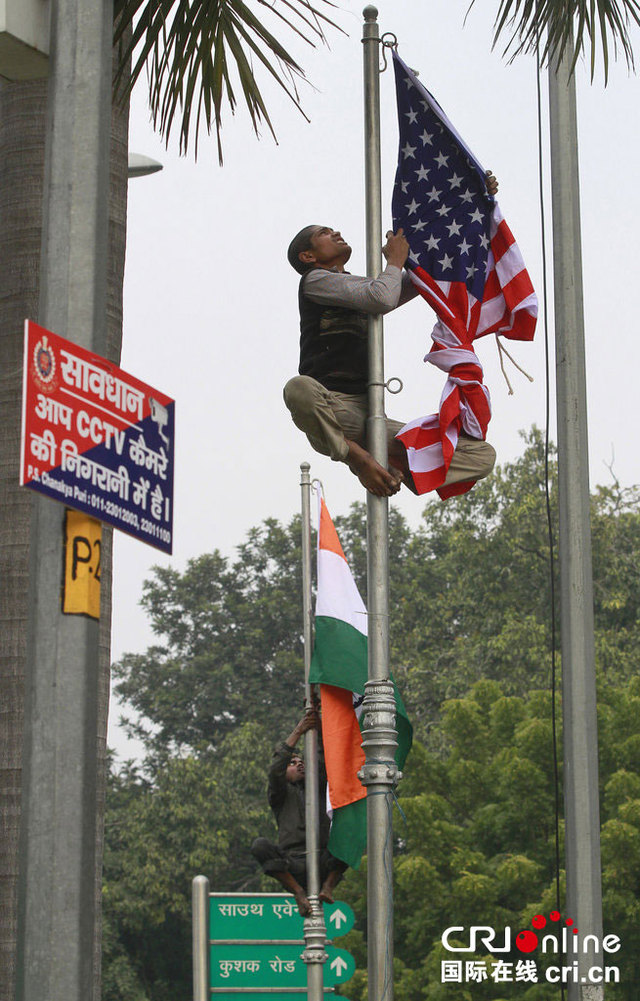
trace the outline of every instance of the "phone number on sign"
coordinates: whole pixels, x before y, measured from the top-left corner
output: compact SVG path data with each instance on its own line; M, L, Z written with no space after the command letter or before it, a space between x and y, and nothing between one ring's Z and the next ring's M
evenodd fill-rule
M90 501L92 507L96 509L98 513L118 520L124 525L128 525L138 531L158 539L167 544L171 544L171 534L169 530L146 518L139 519L138 514L100 496L92 495Z
M148 520L143 518L140 525L141 531L147 534L153 535L155 537L168 544L171 542L171 535L170 531Z
M118 504L95 495L91 495L91 505L101 513L103 513L108 517L116 518L124 524L128 524L137 529L139 528L139 522L138 513L130 511Z

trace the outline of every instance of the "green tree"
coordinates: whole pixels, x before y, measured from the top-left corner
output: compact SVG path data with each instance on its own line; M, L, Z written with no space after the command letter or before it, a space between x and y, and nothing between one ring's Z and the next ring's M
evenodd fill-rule
M551 603L549 545L544 480L544 440L535 428L526 438L523 456L499 469L465 498L427 504L422 527L412 532L398 513L391 511L390 530L391 663L420 739L426 741L444 700L464 693L480 678L498 679L507 694L521 696L534 687L548 687L551 664ZM214 553L192 559L184 573L157 569L145 586L143 602L160 642L143 654L127 655L114 667L118 692L141 718L129 724L138 737L148 735L156 754L172 742L189 749L211 746L240 720L270 721L280 731L299 709L302 695L299 520L295 519L286 527L271 519L253 530L233 561ZM640 522L637 491L614 487L595 490L592 503L596 638L600 668L611 682L629 677L637 670L640 610L634 582L636 566L640 563ZM350 564L365 599L366 538L364 505L354 505L348 516L334 519ZM555 464L552 456L550 485L552 525L556 522Z
M551 628L543 440L536 430L528 434L523 455L465 498L427 506L424 526L412 532L397 514L391 518L393 665L419 736L407 763L399 797L407 823L396 817L396 995L399 1001L433 1001L451 996L451 988L440 983L440 961L448 957L439 939L447 926L485 923L525 930L536 913L548 914L555 906L555 796L549 680ZM188 940L188 877L202 870L222 889L258 886L245 849L268 822L263 801L268 745L289 728L300 707L299 523L284 527L272 519L250 532L235 561L214 554L192 561L183 574L158 570L146 586L144 602L161 642L141 656L124 658L117 667L119 689L145 717L138 724L148 747L147 779L125 773L112 784L110 815L123 816L127 837L115 843L109 864L107 977L135 978L154 1001L172 980L144 936L146 917L136 925L131 916L147 889L149 914L170 915L174 934ZM622 998L632 1000L636 969L640 856L640 739L638 735L638 605L635 568L640 558L640 516L637 492L614 486L596 489L592 499L602 801L605 929L622 936ZM223 820L209 834L215 858L201 854L193 868L162 859L163 853L186 858L197 836L183 827L183 788L192 788L194 801L216 800L209 783L215 778L224 790ZM344 991L354 1001L366 997L366 862L360 873L349 873L339 895L352 904L360 920L343 944L355 954L359 971ZM361 587L366 562L364 510L357 505L335 524ZM556 996L545 983L508 985L473 984L473 997L543 999ZM265 751L251 753L247 782L228 754L236 747L241 755L249 734L263 734ZM252 806L231 791L245 786L256 791ZM555 469L551 463L552 519L555 523ZM146 874L160 872L158 893ZM558 707L559 757L561 753L561 713ZM171 897L171 873L180 889ZM175 843L164 832L176 827Z
M395 993L399 1001L435 1001L453 996L550 1001L558 992L544 981L545 966L559 961L552 954L524 956L514 946L516 933L531 928L532 917L555 910L555 808L549 692L533 691L522 697L508 696L496 681L479 681L466 696L446 701L437 727L441 739L437 752L416 742L407 763L395 821ZM265 803L265 777L272 735L266 727L244 723L222 741L217 751L168 759L151 782L129 767L111 778L106 834L105 877L105 1001L163 1001L189 993L190 880L201 871L210 877L213 890L254 890L268 886L257 876L247 848L255 835L273 830ZM602 684L599 708L603 810L602 846L605 932L619 934L623 949L607 961L620 967L621 982L615 996L633 1001L639 972L638 900L640 889L640 744L637 723L640 700L640 680L636 677L618 685ZM445 951L440 938L447 927L491 924L502 939L502 928L511 928L512 950L502 958L511 964L533 957L537 967L538 983L485 981L464 992L441 984L440 960L461 958ZM360 872L349 872L339 892L357 914L356 928L339 943L354 954L359 969L344 991L352 1001L366 1000L366 859ZM480 952L461 956L491 968L492 956ZM560 818L560 852L564 827Z
M304 701L301 629L301 563L299 518L285 528L272 519L252 530L233 563L216 552L191 560L183 574L169 568L155 568L153 579L146 582L142 602L150 617L152 628L163 641L143 654L127 655L112 669L118 681L116 690L144 720L129 725L132 731L144 740L155 756L177 749L200 751L215 748L223 737L247 721L269 724L274 734L287 733L293 715L300 712ZM144 718L153 724L152 731L145 724Z
M477 682L467 696L446 702L440 726L444 748L437 754L415 744L407 763L399 801L405 820L396 815L395 829L401 840L395 859L394 917L396 966L396 995L399 1001L433 1001L454 997L538 1000L556 998L558 990L544 981L546 966L564 961L539 949L525 957L514 947L502 958L511 963L533 957L539 977L537 984L484 982L464 985L442 985L440 960L463 959L490 965L495 960L487 953L454 955L444 949L440 937L450 926L491 925L498 931L510 926L512 943L520 930L530 929L533 916L555 910L555 816L549 692L534 692L524 698L506 696L497 682ZM637 721L640 687L638 677L616 687L602 685L599 708L603 809L602 848L605 933L616 933L623 943L620 952L607 957L606 964L620 967L620 984L615 997L635 1001L639 971L638 899L640 872L640 789ZM366 884L363 874L350 874L343 895L352 905L360 920L343 944L357 955L360 970L344 989L353 1001L366 1001L365 942ZM463 935L451 938L459 945L466 945ZM560 818L561 852L564 826Z
M212 891L251 891L262 885L248 847L259 832L271 837L275 833L266 800L266 774L272 750L272 736L256 723L240 724L222 740L216 752L171 758L157 771L152 782L130 767L110 776L105 834L104 891L105 936L103 1001L127 1001L130 997L160 1001L190 996L191 940L190 890L193 877L201 872L209 877Z

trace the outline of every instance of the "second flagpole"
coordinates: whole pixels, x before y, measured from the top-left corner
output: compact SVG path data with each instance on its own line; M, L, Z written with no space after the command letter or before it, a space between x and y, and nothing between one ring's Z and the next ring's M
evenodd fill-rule
M313 913L304 919L304 934L305 948L301 956L307 967L307 1001L323 1001L323 965L327 958L325 949L326 935L322 904L319 900L319 786L318 763L318 734L313 728L305 732L305 810L307 889ZM309 679L312 645L312 596L310 500L311 490L309 463L303 462L301 466L301 523L304 661L305 679L305 708L308 712L312 707L312 693Z
M368 954L368 1001L393 1001L393 874L392 803L394 787L399 777L394 757L396 747L395 702L389 663L388 536L388 499L367 493L368 654L369 658L368 677L363 705L363 746L367 759L359 777L367 788ZM382 239L381 208L379 76L380 42L376 8L368 5L364 10L363 42L364 72L366 226L367 236L367 275L374 278L380 272ZM383 322L381 316L369 316L369 413L367 431L368 450L380 465L387 469L387 445L384 400Z

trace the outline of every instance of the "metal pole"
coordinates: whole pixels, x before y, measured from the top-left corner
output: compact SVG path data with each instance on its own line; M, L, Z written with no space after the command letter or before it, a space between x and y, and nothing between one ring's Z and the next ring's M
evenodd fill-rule
M305 732L305 807L307 886L312 912L304 921L304 932L305 948L301 957L307 965L307 989L309 1001L323 1001L323 965L328 957L325 951L326 936L323 909L318 897L320 891L319 868L319 787L318 764L318 734L314 728ZM301 501L302 523L301 532L302 560L303 620L305 686L305 706L308 710L312 707L311 687L309 683L312 643L311 540L310 498L311 492L309 464L305 462L301 464Z
M570 44L563 59L549 70L550 126L553 215L558 440L560 588L562 636L564 778L566 865L567 875L566 912L578 929L581 942L587 933L602 940L602 909L596 700L586 390L575 79L569 78ZM598 1001L604 996L603 987L580 983L568 984L568 1001ZM602 953L592 949L570 955L571 961L578 960L580 981L587 978L588 968L601 964Z
M209 879L202 875L197 875L192 882L192 931L193 953L193 1001L208 1001L209 995Z
M367 760L360 776L367 789L368 931L368 1001L393 1001L392 791L399 777L394 758L396 742L394 691L390 681L388 623L388 499L367 493L368 613L368 678L363 705L363 745ZM364 10L363 42L364 70L366 230L367 234L367 275L373 277L380 273L382 236L381 211L379 78L380 46L376 7L368 6ZM369 316L369 412L367 434L368 449L376 461L387 468L387 446L384 407L384 357L382 316Z
M20 860L17 988L18 1001L44 997L51 1001L89 1001L94 991L98 658L98 621L60 614L60 587L62 576L63 506L43 497L34 501L31 550ZM104 353L106 318L106 281L111 80L112 3L102 0L51 0L49 103L47 121L39 323L88 348Z

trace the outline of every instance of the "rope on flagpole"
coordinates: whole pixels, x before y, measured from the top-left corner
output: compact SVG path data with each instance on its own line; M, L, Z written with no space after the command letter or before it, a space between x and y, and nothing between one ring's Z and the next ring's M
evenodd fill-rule
M503 355L505 355L511 362L531 383L535 379L521 367L500 341L497 333L496 332L495 337L498 349L501 370L509 391L509 395L513 395L514 391L506 372L504 364Z

